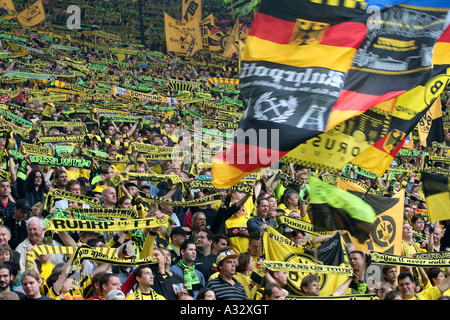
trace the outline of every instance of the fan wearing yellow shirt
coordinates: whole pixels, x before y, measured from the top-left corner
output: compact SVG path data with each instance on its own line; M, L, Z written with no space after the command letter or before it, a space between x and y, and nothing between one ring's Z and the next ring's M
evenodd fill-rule
M164 296L157 294L152 288L154 281L154 276L151 269L148 265L143 265L136 268L133 273L133 277L137 284L137 288L131 293L126 296L126 300L166 300Z
M402 272L398 277L398 287L401 294L403 300L437 300L446 291L450 288L450 277L445 278L441 283L428 289L424 289L418 293L415 292L415 284L414 277L411 273L407 272Z
M450 274L450 268L445 268L445 274L442 269L438 268L429 268L424 276L423 274L422 276L422 280L424 289L428 289L432 287L436 286L442 283ZM443 295L448 296L450 296L450 289L443 293Z
M233 215L225 221L225 230L230 244L234 250L238 254L248 251L249 245L248 239L249 235L249 232L247 228L247 222L249 218L249 214L243 211L243 207L240 207ZM233 200L232 204L238 202L238 200Z
M281 203L278 207L278 209L281 209L285 211L286 215L288 215L292 212L296 212L300 213L301 217L300 221L301 220L306 222L310 222L309 216L306 213L306 207L305 202L300 202L299 204L299 193L296 191L292 189L287 189L284 195L284 203Z

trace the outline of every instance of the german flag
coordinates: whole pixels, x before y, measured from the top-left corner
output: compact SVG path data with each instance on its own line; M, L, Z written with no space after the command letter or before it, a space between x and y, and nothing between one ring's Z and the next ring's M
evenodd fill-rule
M381 177L385 172L395 157L403 146L407 138L417 124L423 116L431 108L429 107L410 120L406 120L398 118L392 118L389 132L384 136L359 154L350 161L352 164L364 169L377 175L377 177Z
M213 183L218 187L230 187L249 174L272 164L301 144L374 107L378 107L401 119L412 119L426 109L445 88L449 60L448 29L444 32L448 5L433 0L422 4L415 0L403 1L399 6L389 3L369 30L366 24L368 16L361 2L352 2L354 8L344 7L351 2L321 1L316 2L285 0L276 2L263 0L261 6L252 23L243 54L240 81L241 97L246 108L236 132L234 142L226 153L218 154L213 163Z
M425 83L436 74L433 62L435 48L440 57L436 56L436 60L447 58L446 62L448 65L448 51L444 54L441 49L435 47L445 29L447 12L450 8L449 3L435 1L419 3L415 1L404 1L397 5L387 7L380 11L378 18L371 22L371 26L368 30L366 38L354 58L339 99L333 108L328 126L330 128L347 119L361 113L377 104L394 98L421 84Z
M423 184L423 189L428 210L430 222L449 220L450 218L450 211L447 209L450 208L450 179L447 177L435 174L425 172L421 172L421 180Z
M224 188L233 186L250 173L255 172L276 162L285 154L301 143L323 132L327 125L329 112L338 99L353 58L365 37L367 29L364 3L356 1L342 1L334 3L291 0L271 1L263 1L250 26L250 31L245 40L240 79L241 96L246 108L235 134L234 142L227 151L216 156L213 163L213 182L217 187Z

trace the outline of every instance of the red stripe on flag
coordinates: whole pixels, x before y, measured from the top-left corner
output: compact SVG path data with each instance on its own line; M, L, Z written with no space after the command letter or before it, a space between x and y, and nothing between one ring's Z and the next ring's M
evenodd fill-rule
M389 138L390 134L387 134L382 138L377 141L373 144L374 147L392 157L395 157L399 151L403 146L405 142L408 135L405 135L395 148L393 149L389 152L384 148L385 141Z
M249 35L252 36L279 44L289 44L295 27L296 23L276 18L267 14L257 13L254 18L250 30ZM332 46L355 48L356 49L360 47L366 33L366 27L364 23L350 22L344 22L328 27L325 31L320 44Z
M288 44L290 41L293 31L294 31L295 23L280 19L274 17L266 14L261 13L257 13L254 17L250 28L249 35L253 36L276 43L281 44Z
M375 95L360 93L352 91L346 90L342 90L338 100L332 109L335 110L339 110L343 111L348 110L354 110L365 111L379 103L383 102L396 97L406 92L405 90L388 92L384 94L380 95Z
M226 151L225 153L221 153L216 156L227 164L232 166L244 172L252 172L259 168L268 167L272 164L276 163L279 159L290 151L281 151L264 148L257 146L239 143L233 143Z
M450 41L450 27L447 27L443 32L437 42L445 42L449 43Z

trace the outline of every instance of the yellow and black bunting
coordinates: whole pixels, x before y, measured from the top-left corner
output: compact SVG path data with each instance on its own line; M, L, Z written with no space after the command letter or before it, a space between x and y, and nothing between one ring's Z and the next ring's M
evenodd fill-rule
M333 233L334 231L327 230L316 226L308 222L303 221L287 216L282 215L282 216L276 218L276 225L281 226L281 225L285 225L289 227L294 229L303 231L312 234L316 236L323 235L327 235Z
M67 219L54 218L48 221L46 228L46 231L83 231L106 232L125 231L137 229L151 228L155 228L168 225L168 217L161 218L163 219L153 218L126 220L89 220Z
M101 205L97 198L86 196L76 194L66 191L56 189L49 192L47 195L46 201L44 205L44 209L48 211L54 206L54 202L59 199L65 199L79 203L88 205L92 208L100 208Z
M353 273L351 267L329 266L318 264L306 264L289 262L271 261L268 260L263 262L263 267L272 271L281 271L298 272L311 273L334 274L351 276Z
M439 267L450 267L450 256L447 252L429 253L423 253L417 254L414 258L412 257L394 255L386 253L372 252L371 255L370 262L374 264L390 265L412 267L422 267L426 268Z
M114 255L106 253L96 250L98 248L94 248L87 246L82 246L76 250L72 265L81 266L81 263L85 260L91 260L121 266L133 266L142 265L159 264L158 260L152 256L141 259L119 259L114 253Z

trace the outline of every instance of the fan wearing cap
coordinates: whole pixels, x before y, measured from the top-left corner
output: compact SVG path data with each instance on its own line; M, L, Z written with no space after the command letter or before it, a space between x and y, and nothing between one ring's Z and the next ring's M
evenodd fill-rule
M106 296L106 300L125 300L125 296L124 294L121 290L115 289L113 290L111 290Z
M122 183L122 189L121 189L126 196L132 200L132 209L136 210L137 213L139 218L145 218L145 217L147 213L142 203L142 200L138 199L137 198L138 185L131 181L126 182L128 183Z
M236 259L238 258L238 254L228 248L224 248L226 249L219 251L216 262L219 272L218 276L214 279L210 280L206 283L206 287L212 289L216 294L216 300L248 300L247 295L244 286L233 277L236 273Z
M168 246L166 247L170 250L172 257L172 265L177 263L178 259L180 259L180 247L181 243L186 240L188 235L190 233L181 227L175 227L171 229L170 238L170 242Z

